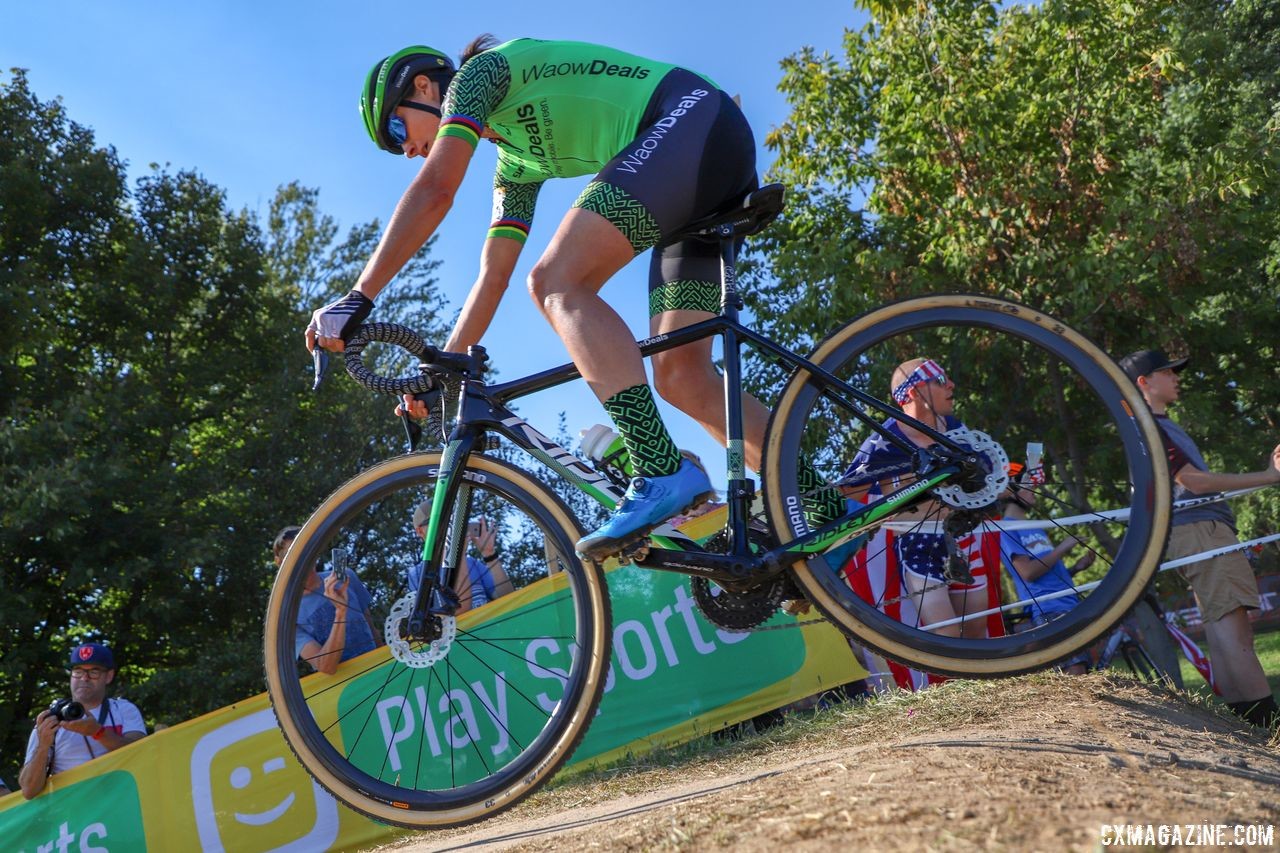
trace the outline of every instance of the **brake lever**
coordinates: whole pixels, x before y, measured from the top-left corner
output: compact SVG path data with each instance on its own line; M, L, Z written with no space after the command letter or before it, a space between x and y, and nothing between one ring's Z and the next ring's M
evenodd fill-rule
M314 371L314 377L312 391L317 391L321 384L327 371L329 361L328 352L317 344L312 352Z
M411 453L415 451L421 440L423 432L422 428L418 422L410 416L407 408L402 403L401 414L401 418Z

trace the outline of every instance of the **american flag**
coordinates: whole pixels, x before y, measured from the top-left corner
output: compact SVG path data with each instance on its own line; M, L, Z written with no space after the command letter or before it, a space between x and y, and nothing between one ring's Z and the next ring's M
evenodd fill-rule
M1165 625L1167 629L1177 643L1184 655L1193 665L1217 695L1221 695L1221 691L1214 681L1212 671L1211 662L1194 641L1177 627L1173 620L1173 614L1165 614Z
M896 558L893 531L881 529L868 542L865 547L852 556L841 569L855 594L878 607L885 614L906 624L919 624L919 616L913 601L908 596ZM1000 582L1001 564L998 533L990 532L978 535L970 534L957 541L957 548L967 556L976 586L986 585L988 609L1000 606ZM888 661L888 669L898 687L913 691L944 681L945 677L913 669L897 662ZM986 616L989 636L1003 636L1005 627L1000 613Z

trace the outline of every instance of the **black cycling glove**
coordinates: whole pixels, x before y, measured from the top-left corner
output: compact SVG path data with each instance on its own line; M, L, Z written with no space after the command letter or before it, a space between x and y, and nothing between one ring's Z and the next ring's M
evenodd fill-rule
M357 290L352 289L348 294L313 313L309 328L314 330L318 336L330 338L340 338L346 343L375 307L373 301Z

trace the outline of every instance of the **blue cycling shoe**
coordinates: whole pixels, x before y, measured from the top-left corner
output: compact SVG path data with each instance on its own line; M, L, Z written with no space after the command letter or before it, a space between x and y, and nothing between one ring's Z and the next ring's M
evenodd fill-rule
M578 542L575 549L582 557L599 562L622 551L626 546L645 537L650 531L671 517L694 508L716 496L707 474L687 459L682 459L679 469L671 475L656 477L637 477L632 480L621 503L604 525Z

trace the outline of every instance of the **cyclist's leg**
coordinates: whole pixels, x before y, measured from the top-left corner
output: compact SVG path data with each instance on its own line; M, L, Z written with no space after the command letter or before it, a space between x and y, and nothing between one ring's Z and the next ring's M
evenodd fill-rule
M628 499L601 528L578 542L579 552L598 561L615 553L668 518L714 496L707 474L681 458L660 416L646 378L640 353L624 321L598 295L599 287L632 256L632 244L616 224L597 212L576 208L567 214L547 251L530 276L530 290L564 343L571 357L609 413L626 444L638 478L627 492Z
M650 332L654 335L668 333L717 315L720 307L720 260L718 247L713 243L692 240L655 248L650 269ZM663 398L696 421L724 446L726 436L723 379L712 359L713 340L709 338L657 354L652 358L655 387ZM759 473L770 410L745 391L741 395L745 460L747 467ZM825 484L814 468L801 460L811 478L812 497L805 499L806 513L815 525L836 518L845 509L843 500L837 491L822 488Z
M545 253L535 265L529 276L529 289L536 303L564 343L570 357L598 398L604 402L624 389L647 383L640 353L625 322L597 293L609 278L634 257L631 243L613 223L593 211L574 208L565 216Z
M664 234L673 234L690 221L711 212L755 184L754 144L749 127L734 102L695 74L674 70L660 87L646 125L634 141L609 163L583 191L530 280L533 293L615 422L639 474L647 481L628 493L628 500L607 524L580 543L583 553L598 559L616 551L670 516L713 495L709 480L690 463L683 463L659 415L635 348L620 319L596 295L606 279L632 256L661 243ZM579 269L594 270L596 275L583 276Z

